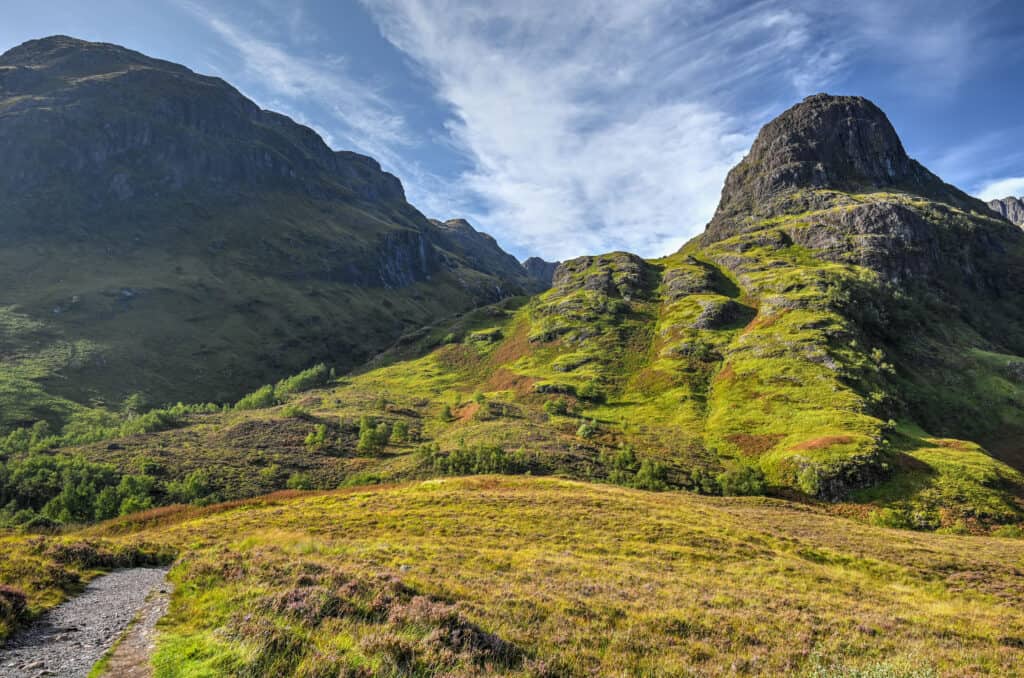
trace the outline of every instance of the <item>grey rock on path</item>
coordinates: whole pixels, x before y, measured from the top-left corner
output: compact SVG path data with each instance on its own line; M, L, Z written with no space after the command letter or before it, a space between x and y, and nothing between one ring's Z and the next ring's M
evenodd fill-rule
M0 678L30 678L46 676L73 678L86 676L92 667L117 640L142 607L150 593L165 587L166 568L133 568L113 572L93 580L80 595L46 613L30 626L11 637L0 649Z

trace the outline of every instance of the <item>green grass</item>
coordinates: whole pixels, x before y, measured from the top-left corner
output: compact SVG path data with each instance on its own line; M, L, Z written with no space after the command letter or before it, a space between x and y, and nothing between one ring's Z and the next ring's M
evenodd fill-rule
M231 674L329 675L696 675L899 676L1012 675L1024 669L1016 646L1024 630L1018 610L1022 600L1016 572L1024 558L1024 541L895 531L861 524L777 500L712 498L676 493L654 493L553 479L484 477L256 500L219 508L157 511L90 530L109 539L146 539L188 550L170 574L175 584L170 613L162 624L154 663L159 676L211 676Z
M506 456L530 459L529 472L635 484L607 463L623 450L632 450L638 466L656 464L667 488L716 491L705 479L754 467L765 474L769 494L839 503L836 508L865 520L891 519L923 529L990 531L1024 519L1019 423L1024 401L1014 340L1015 315L966 317L951 304L970 287L939 277L932 292L894 287L860 255L875 245L863 235L847 235L832 249L799 244L825 221L872 204L912 210L934 230L942 246L990 226L984 218L896 193L850 195L822 192L823 209L783 215L715 243L693 242L672 256L649 262L620 252L568 262L554 288L532 299L514 299L406 334L396 346L342 379L299 394L271 387L231 411L186 416L180 428L79 447L73 451L120 468L155 467L155 503L172 502L172 493L159 491L200 471L208 475L209 500L252 496L294 484L329 489L371 478L384 483L430 477L441 468L433 460L469 450L500 448ZM380 448L358 450L358 423L366 416L389 428L401 421L411 435Z

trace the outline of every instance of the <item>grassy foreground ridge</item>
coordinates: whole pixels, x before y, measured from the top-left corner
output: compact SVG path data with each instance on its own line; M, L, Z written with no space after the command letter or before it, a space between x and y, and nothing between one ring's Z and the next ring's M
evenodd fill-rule
M154 549L177 549L182 556L171 573L176 585L170 616L162 622L155 663L158 676L279 675L317 676L482 675L538 676L779 675L838 676L1009 676L1024 672L1024 622L1019 613L1024 587L1024 541L893 531L834 517L815 509L765 498L715 498L683 493L659 493L555 479L484 476L321 493L271 496L216 508L172 507L127 517L63 539L152 545Z

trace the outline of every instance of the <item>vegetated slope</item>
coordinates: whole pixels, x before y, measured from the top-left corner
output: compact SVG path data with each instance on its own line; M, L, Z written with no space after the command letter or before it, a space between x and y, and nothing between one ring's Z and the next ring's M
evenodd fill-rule
M1010 196L1003 199L995 199L988 202L989 207L1016 225L1024 227L1024 201L1020 198Z
M401 183L367 156L330 150L312 130L258 107L225 82L116 46L55 37L26 43L0 56L0 200L5 212L0 229L0 429L45 418L56 424L79 404L96 401L114 404L139 391L152 403L232 400L250 389L324 360L346 370L390 345L404 332L467 308L540 288L521 266L489 237L462 223L458 229L435 226L406 201Z
M858 524L778 500L709 498L683 493L654 493L553 479L479 477L297 497L274 497L207 509L163 509L94 528L78 538L142 540L181 549L170 615L162 622L155 659L157 675L491 675L530 676L721 675L908 676L1016 675L1024 670L1021 573L1024 541L897 532Z
M71 449L126 474L143 474L153 502L206 501L257 494L283 486L329 488L339 485L464 473L552 473L652 489L685 488L706 493L747 494L769 493L835 502L835 509L885 524L926 529L984 531L1022 522L1024 489L1018 430L1024 418L1024 319L1014 290L1021 289L1024 233L908 158L882 111L860 98L816 96L786 112L762 131L749 156L729 175L718 212L704 234L671 256L649 261L624 252L581 258L561 264L548 292L528 300L510 300L407 335L398 345L357 372L317 390L265 389L229 412L184 415L185 427ZM47 517L62 516L63 505L36 503ZM73 520L92 517L87 505Z

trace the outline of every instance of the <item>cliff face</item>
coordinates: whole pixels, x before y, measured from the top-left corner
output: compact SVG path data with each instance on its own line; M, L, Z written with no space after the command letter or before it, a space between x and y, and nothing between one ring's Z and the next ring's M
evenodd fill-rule
M453 228L432 223L406 201L401 183L370 157L329 149L315 132L254 104L226 82L113 45L56 37L28 42L0 55L0 202L6 210L0 225L0 305L17 319L2 324L6 375L27 375L7 390L17 394L0 424L37 418L67 398L115 400L139 390L155 401L232 398L250 388L323 359L345 369L383 349L408 330L477 305L536 289L526 271L487 236L453 236ZM37 361L40 350L58 358Z
M521 263L531 277L547 287L552 285L555 274L560 262L549 262L537 257L530 257Z
M1014 224L1024 227L1024 199L1010 196L1006 198L993 200L988 203L989 207Z

